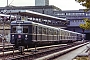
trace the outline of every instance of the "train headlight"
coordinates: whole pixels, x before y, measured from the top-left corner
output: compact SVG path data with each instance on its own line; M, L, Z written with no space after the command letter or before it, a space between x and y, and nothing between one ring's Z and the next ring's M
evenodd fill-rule
M26 37L29 35L25 35L25 40L29 39Z
M27 37L27 35L24 36Z
M12 41L14 39L14 35L12 35Z
M14 37L14 35L11 36Z

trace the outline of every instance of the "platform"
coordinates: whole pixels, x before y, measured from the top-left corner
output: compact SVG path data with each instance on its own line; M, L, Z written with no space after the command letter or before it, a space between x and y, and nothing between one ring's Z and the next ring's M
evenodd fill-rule
M77 56L78 54L82 53L87 49L87 45L84 46L79 48L74 50L75 51L72 51L59 57L53 60L71 60Z

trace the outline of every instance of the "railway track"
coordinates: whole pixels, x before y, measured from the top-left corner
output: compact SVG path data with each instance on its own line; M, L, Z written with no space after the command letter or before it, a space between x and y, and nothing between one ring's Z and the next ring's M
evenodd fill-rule
M25 49L23 54L21 54L19 50L12 51L4 52L5 55L3 56L1 52L0 54L0 58L3 59L4 57L4 60L18 60L16 59L20 60L18 59L25 59L23 60L27 59L25 60L29 59L27 60L40 59L46 59L42 57L45 56L52 54L56 52L62 51L64 52L60 53L60 55L64 53L66 52L64 51L70 51L65 49L68 49L72 50L79 47L84 45L89 43L83 43L83 45L80 41L79 43L67 44L54 45L50 46L38 47L37 48L36 47L37 51L35 51L35 48L31 48L27 49ZM75 48L73 48L72 47L75 47ZM76 48L75 46L77 46ZM48 58L50 58L49 56ZM80 46L80 44L81 44L81 45ZM72 48L72 49L70 49L71 48ZM12 56L12 54L13 54L13 55ZM43 58L40 58L41 57Z
M14 44L6 44L3 46L4 45L0 45L0 52L5 51L3 52L8 51L15 49L14 48Z

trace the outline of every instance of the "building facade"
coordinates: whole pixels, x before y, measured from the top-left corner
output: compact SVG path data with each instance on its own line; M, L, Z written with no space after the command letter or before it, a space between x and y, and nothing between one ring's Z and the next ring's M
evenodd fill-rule
M44 6L49 5L49 0L35 0L35 6Z
M90 36L89 38L90 34L90 30L85 30L79 27L80 24L84 24L85 23L83 19L85 18L89 18L90 20L90 11L86 12L82 9L78 10L74 10L60 11L54 11L54 15L61 18L65 18L70 21L70 25L68 25L67 29L73 31L86 34L86 39L89 40L90 40Z

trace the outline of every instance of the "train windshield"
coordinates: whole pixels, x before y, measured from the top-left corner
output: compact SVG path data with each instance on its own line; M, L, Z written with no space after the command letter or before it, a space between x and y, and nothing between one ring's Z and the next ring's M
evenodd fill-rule
M11 29L12 29L11 32L14 33L28 33L28 26L12 26Z
M16 32L18 33L22 33L23 31L23 27L21 26L16 26Z

